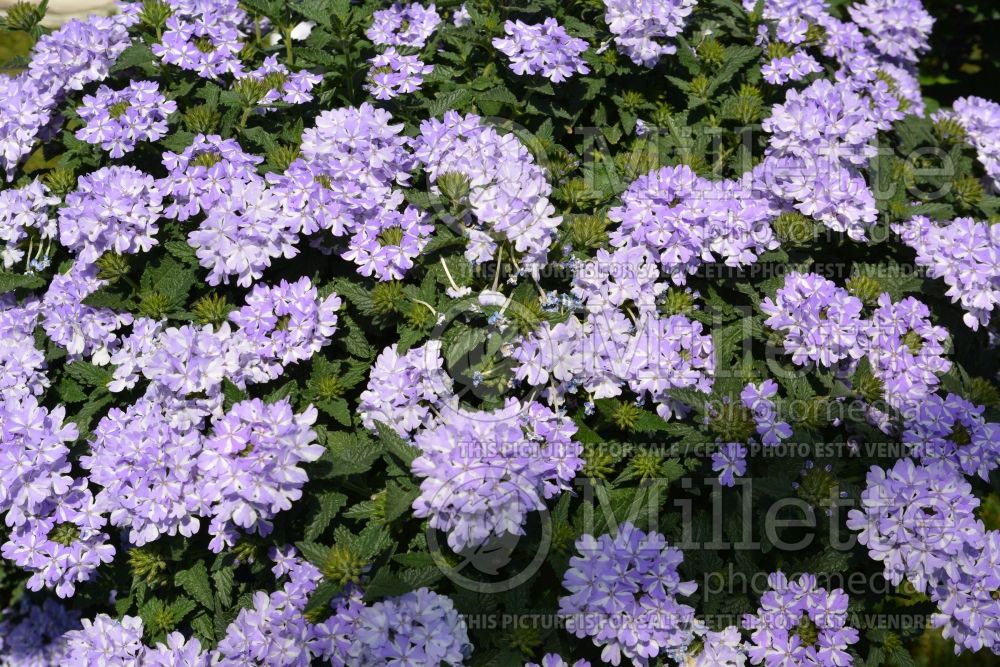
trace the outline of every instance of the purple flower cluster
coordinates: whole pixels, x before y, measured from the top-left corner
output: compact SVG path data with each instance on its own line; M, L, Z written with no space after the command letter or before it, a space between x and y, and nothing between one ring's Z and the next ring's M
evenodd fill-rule
M36 179L23 187L0 190L0 240L6 244L0 253L0 263L5 269L9 269L19 262L25 259L27 269L41 268L48 256L42 248L56 236L57 228L55 221L50 215L50 208L60 202L59 198L52 196L47 187ZM23 248L24 241L33 239L38 238L38 247Z
M168 217L183 221L202 212L206 212L217 205L222 206L229 201L229 184L253 180L256 176L256 166L264 161L260 157L245 153L234 139L223 139L217 135L197 134L191 144L178 154L170 151L163 152L162 161L168 175L158 181L157 186L165 198L172 200L163 213Z
M977 475L988 482L990 473L1000 465L1000 424L986 422L983 416L985 409L951 393L944 397L933 394L914 402L904 414L904 428L901 439L911 448L913 456L922 462L944 461L965 475Z
M75 133L77 138L92 144L99 144L115 158L121 158L126 152L131 152L139 141L157 141L167 133L167 117L178 109L175 101L165 99L156 82L146 81L131 81L129 87L121 90L114 90L107 86L100 86L94 95L86 95L77 111L86 125Z
M24 75L13 77L0 74L0 168L4 171L8 181L13 180L15 168L18 162L33 150L36 138L45 134L45 130L52 120L53 110L56 100L56 93L45 87L41 82Z
M64 206L59 209L58 217L59 237L60 243L76 253L79 261L85 263L95 262L104 252L111 251L121 254L132 254L149 251L156 243L157 223L162 211L162 195L153 177L131 166L110 166L81 177L77 189L67 195Z
M975 651L985 647L996 653L1000 650L1000 601L996 598L1000 585L1000 531L987 531L975 514L979 503L967 481L948 461L935 461L921 465L910 459L901 459L888 471L873 466L868 474L861 509L850 511L847 526L860 531L859 541L867 547L872 558L883 563L885 578L897 585L905 578L920 592L927 592L940 609L933 619L945 636L956 641L956 654L964 649Z
M279 550L275 555L276 565L273 569L277 577L287 575L288 580L279 590L269 594L260 590L253 595L253 606L244 608L229 626L212 657L211 664L221 667L238 667L249 664L272 665L276 667L308 667L312 662L313 652L310 646L316 635L315 627L305 619L304 613L308 598L323 577L315 566L300 559L292 548L283 555Z
M510 241L518 252L526 254L528 263L543 263L561 221L549 199L551 188L545 173L522 142L512 133L503 135L474 114L463 116L454 111L447 111L442 120L430 119L421 123L419 136L415 139L414 155L425 170L431 183L436 184L445 174L457 174L465 177L469 183L468 210L463 220L469 240L465 255L472 263L481 264L493 258L500 242Z
M514 368L516 378L534 386L543 386L551 383L555 393L549 395L550 402L559 405L562 394L575 392L581 386L592 398L606 398L620 395L624 385L640 397L640 403L647 395L656 403L658 415L667 420L676 412L683 414L686 408L671 397L671 389L693 388L706 393L711 390L714 371L712 338L704 333L702 324L680 315L663 318L647 314L634 323L619 308L608 309L588 314L582 322L574 317L553 326L546 322L537 330L519 340L511 351L512 358L519 363Z
M696 3L696 0L603 0L606 8L605 18L618 50L629 57L635 64L650 67L655 66L662 56L676 53L677 47L674 43L657 41L677 37L681 32Z
M398 597L386 599L368 606L363 603L356 589L335 602L335 613L326 621L316 626L312 649L333 667L379 667L403 664L461 666L469 658L472 650L465 623L449 598L423 587Z
M60 597L72 597L77 583L89 580L98 566L112 560L115 550L102 530L105 523L84 478L72 478L67 443L77 439L77 430L74 424L64 425L65 409L61 405L50 411L40 405L32 395L19 400L9 399L0 406L0 457L2 474L0 488L0 511L6 512L5 523L11 528L8 540L0 548L2 555L33 574L27 581L28 589L36 591L44 587L53 588Z
M953 104L952 111L938 111L933 116L934 120L949 119L957 121L965 131L967 139L977 152L979 161L983 166L996 191L1000 191L1000 104L978 97L972 96L957 99Z
M752 664L816 667L848 667L854 663L848 648L859 640L859 631L846 625L848 618L848 596L840 589L829 591L818 586L815 576L804 574L794 581L790 581L781 571L768 576L769 590L761 596L760 607L755 615L744 615L743 627L753 631L747 651Z
M376 421L390 425L400 436L408 436L419 429L430 425L434 418L434 410L440 410L453 393L452 379L443 368L440 341L433 340L420 347L413 348L400 356L396 344L386 347L376 360L370 374L366 390L361 393L358 412L365 427L372 431L376 431Z
M210 285L229 284L231 276L236 276L236 283L246 288L262 277L264 271L274 259L281 257L291 259L299 253L295 245L299 238L294 231L295 221L283 211L280 198L267 184L263 178L256 177L247 181L235 180L227 185L226 198L210 208L200 226L188 236L189 245L195 248L200 264L210 270L206 280Z
M471 411L458 407L446 407L438 421L416 435L414 443L421 453L411 464L411 471L422 479L420 496L413 502L414 516L429 519L430 526L448 533L448 544L455 551L478 546L507 534L523 535L528 514L544 508L544 501L567 488L583 464L581 446L571 439L578 428L569 418L558 415L545 406L535 402L523 404L515 399L509 399L503 408L490 412Z
M92 16L85 19L72 19L57 30L40 38L33 49L27 72L30 77L58 96L69 90L81 90L88 83L102 80L107 77L111 66L131 43L128 31L138 20L138 6L123 5L120 13L113 16Z
M929 49L929 36L935 20L924 8L920 0L866 0L848 7L848 12L855 23L869 33L871 46L886 59L902 64L914 64L919 60L919 55Z
M417 55L403 55L397 52L394 47L388 47L384 52L375 56L369 60L371 67L368 74L368 82L366 86L375 98L381 100L389 100L401 94L411 93L420 89L425 76L433 72L434 66L424 64Z
M237 82L246 79L265 82L269 87L263 97L256 101L259 107L265 107L279 101L292 105L308 102L314 99L310 91L322 81L322 76L306 71L290 72L286 66L278 62L277 56L272 55L266 58L261 66L247 73L237 77Z
M589 661L582 659L576 661L571 664L561 656L557 654L551 653L543 656L540 663L528 663L523 667L592 667Z
M959 303L966 313L963 319L966 325L975 330L988 324L995 305L1000 303L1000 225L976 221L971 218L958 218L948 224L940 225L923 216L916 216L908 222L893 226L893 230L900 235L904 243L916 250L916 265L926 267L929 277L942 279L948 287L947 294L955 303Z
M238 334L242 335L262 363L262 375L257 381L272 380L279 377L285 366L308 359L329 342L337 329L337 311L341 305L341 299L334 293L321 300L308 277L303 277L291 284L283 280L276 286L257 284L246 298L246 305L230 314L229 319L239 327Z
M11 293L0 297L0 336L5 343L0 349L0 390L5 399L20 399L30 395L41 396L49 385L49 381L45 371L46 364L44 352L35 347L34 329L39 319L40 302L36 299L29 300L22 306L17 304Z
M66 349L69 355L95 355L95 361L104 361L116 339L116 330L132 322L132 314L120 313L108 308L90 306L82 303L84 299L108 283L97 277L96 265L76 261L67 272L54 275L42 300L41 308L42 328L51 340Z
M511 70L518 75L530 75L539 74L557 83L564 81L575 74L587 74L591 70L580 56L590 45L583 39L571 37L555 19L550 17L540 24L527 24L519 20L505 22L504 29L507 37L493 39L492 45L509 57Z
M286 398L270 405L256 398L238 403L220 419L214 421L211 434L207 436L196 462L200 475L200 491L211 506L212 521L208 529L213 538L209 546L216 552L233 545L241 530L266 536L272 531L271 518L279 512L289 509L302 495L301 488L307 480L307 474L298 464L317 460L325 450L321 445L315 444L316 434L311 427L316 421L317 411L311 406L300 414L295 414Z
M167 20L161 41L152 46L152 52L165 63L174 65L182 69L196 72L199 76L210 79L217 79L225 74L243 75L243 65L238 55L243 47L243 25L247 20L246 14L235 0L216 2L205 0L170 0L172 14Z
M390 8L374 11L372 24L366 31L367 37L375 44L381 46L401 46L422 48L438 26L442 21L433 3L425 7L418 3L404 4L394 3Z
M763 65L761 69L764 80L774 85L783 85L791 81L800 81L809 75L821 72L823 68L813 56L803 51L797 51L791 55L773 58Z
M145 648L142 643L143 623L139 617L124 616L120 622L103 613L98 615L93 619L82 619L83 628L67 632L64 637L68 647L67 656L69 664L92 665L111 664L135 666L140 665L140 658Z
M877 215L874 198L860 170L877 152L871 142L879 128L867 100L856 92L849 82L833 83L826 79L820 79L801 91L789 90L784 103L776 105L763 124L763 129L771 134L766 159L755 171L756 181L763 190L804 214L815 218L834 231L844 232L854 240L864 241L866 228L875 223Z
M201 494L201 481L198 475L197 458L202 448L202 438L196 430L177 428L168 421L163 406L147 400L141 400L124 410L114 408L102 419L94 431L90 453L80 458L80 465L89 472L90 481L104 488L96 496L96 503L101 513L108 513L111 525L129 527L129 543L139 546L157 539L162 535L193 535L199 528L198 516L205 513L208 499Z
M358 274L368 277L373 275L381 281L402 279L408 270L413 267L415 259L427 244L434 227L423 213L408 205L402 212L392 209L377 210L356 226L348 242L348 247L341 257L358 265Z
M696 626L695 631L702 640L703 646L701 652L688 661L691 667L744 667L746 663L746 649L738 628L734 626L730 626L719 632L710 631L706 628L700 628Z
M868 359L874 376L883 382L886 401L896 409L904 409L910 405L916 405L927 399L939 383L938 374L945 373L951 368L951 362L944 358L945 350L944 344L948 338L948 332L943 327L931 325L929 307L911 296L894 304L888 294L883 293L878 299L878 308L873 312L870 322Z
M570 566L563 576L563 586L569 593L560 598L560 614L565 617L566 629L579 638L592 637L595 645L602 648L601 660L618 666L624 657L637 667L645 667L655 657L675 658L684 654L694 638L694 609L677 601L677 596L691 596L698 588L693 581L682 581L677 569L683 560L682 551L668 545L663 535L653 531L647 534L630 523L619 524L616 535L605 534L598 537L586 534L576 541L577 554L569 559Z
M65 608L51 598L47 598L39 604L27 607L22 614L18 614L19 609L6 609L4 620L0 621L0 663L6 667L26 667L34 665L43 667L65 664L67 647L63 634L81 625L79 612Z
M786 278L783 287L779 288L774 298L766 297L760 305L761 311L768 316L764 323L773 329L784 332L784 351L791 355L794 364L803 365L812 362L828 367L843 361L850 362L861 358L867 350L867 323L862 317L862 302L831 281L816 274L791 273Z
M622 196L620 205L608 211L608 217L620 225L610 235L611 243L617 247L634 246L644 247L658 259L663 270L675 284L680 285L705 262L723 261L729 266L738 267L754 262L762 252L779 247L769 222L772 215L770 204L737 181L709 181L698 176L686 165L676 167L665 167L645 175L633 182Z

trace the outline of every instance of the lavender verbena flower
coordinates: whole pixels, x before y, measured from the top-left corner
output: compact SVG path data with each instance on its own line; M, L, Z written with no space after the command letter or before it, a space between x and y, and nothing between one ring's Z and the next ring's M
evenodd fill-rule
M741 443L728 443L719 446L718 450L711 455L712 471L720 472L718 478L721 485L729 487L735 486L735 478L742 477L746 472L747 466L746 457L749 450Z
M403 4L395 3L388 8L374 12L372 25L366 30L366 36L377 46L404 46L422 48L440 23L441 19L433 3L425 7L418 3Z
M229 324L224 324L216 330L210 325L203 326L185 325L179 328L171 327L155 333L156 339L144 353L137 368L145 378L179 396L202 394L211 399L220 392L223 379L236 377L241 367L240 349L234 343Z
M268 87L267 92L257 103L259 108L267 109L268 105L281 101L287 104L300 104L313 100L311 90L322 81L322 76L306 71L291 72L284 64L279 63L276 55L266 57L261 66L237 78L237 83L243 79L250 79L264 82Z
M54 666L66 663L67 648L64 633L80 626L80 615L78 611L66 608L50 598L45 598L40 604L27 606L27 601L23 599L16 610L5 610L5 619L0 622L0 664L4 667Z
M499 241L510 241L518 252L527 254L526 263L541 265L545 260L549 248L555 239L555 231L562 220L549 200L552 189L546 178L546 172L538 165L523 143L513 134L501 134L474 114L463 116L454 111L448 111L442 120L430 119L421 123L419 136L415 139L414 154L427 173L430 183L435 186L444 174L457 174L465 177L469 184L468 213L463 221L470 240L464 256L473 263L480 264L490 260L497 250Z
M698 587L693 581L681 581L677 568L683 561L682 551L668 545L663 535L654 531L647 534L628 522L623 522L614 536L607 534L596 537L586 534L576 541L577 555L571 557L562 583L569 593L560 598L560 613L565 619L567 630L579 638L590 636L596 646L602 647L601 660L619 666L623 657L637 667L644 667L658 656L672 657L684 653L693 639L694 608L678 602L677 596L691 596Z
M41 396L49 386L50 382L45 371L46 367L45 354L35 346L34 330L39 320L40 302L36 299L26 300L24 305L17 304L12 293L0 297L0 337L5 343L0 349L0 395L7 399L20 399L30 395Z
M372 368L367 387L361 394L357 410L365 427L374 432L376 428L376 422L382 422L390 426L401 436L408 436L418 429L429 425L434 418L434 414L453 393L452 380L444 369L441 354L441 341L431 340L423 346L412 348L402 355L398 354L397 343L385 348L377 358Z
M108 535L101 530L107 522L101 514L87 485L86 479L77 479L60 494L48 497L30 514L15 516L13 511L8 513L7 521L14 526L7 541L0 548L2 555L33 575L25 583L29 590L37 591L45 587L53 589L59 597L72 597L77 583L91 580L100 564L112 562L116 548L110 544Z
M533 386L553 385L556 393L547 398L558 406L559 397L581 385L592 398L607 398L620 395L624 385L643 398L648 395L657 405L657 413L664 419L670 419L676 413L684 414L687 407L671 398L670 389L693 388L705 393L711 391L714 372L713 346L710 336L705 335L701 324L678 315L663 319L651 314L641 316L638 322L633 322L619 309L609 307L589 314L582 322L574 317L555 325L546 322L514 344L509 354L517 363L513 370L516 378Z
M189 21L175 15L168 18L160 42L152 45L152 52L166 64L172 64L182 69L196 72L199 76L210 79L217 79L226 74L238 76L243 75L243 66L239 56L244 45L242 40L244 36L238 28L222 23L212 25L199 21Z
M463 27L470 24L473 19L464 2L453 14L453 25L456 27Z
M847 648L859 640L858 630L847 626L848 596L839 588L831 591L818 587L815 575L804 574L791 583L781 571L768 576L769 590L761 596L761 605L755 615L744 615L743 627L753 632L747 650L751 664L784 665L790 667L849 667L854 661Z
M507 534L523 535L528 513L545 508L545 500L568 488L577 471L582 467L581 446L572 440L577 428L569 418L559 416L539 403L522 404L515 399L509 399L503 408L490 412L478 412L446 406L439 421L416 436L414 443L421 453L411 464L412 472L422 479L420 496L413 502L414 516L428 518L430 526L448 533L448 544L455 551L478 546Z
M767 296L760 305L761 311L768 316L765 325L784 334L783 347L796 365L805 365L811 361L828 368L840 362L860 359L867 350L867 323L861 318L862 302L831 281L816 274L791 273L786 277L784 286L778 289L774 299Z
M138 22L138 5L121 5L120 12L113 16L92 15L84 19L72 19L53 32L42 36L33 48L27 74L44 88L59 97L69 90L81 90L87 83L100 81L107 77L111 66L131 43L128 28Z
M361 615L367 608L365 604L363 591L357 585L349 584L344 591L329 603L334 612L325 620L312 626L309 642L309 648L317 658L324 661L334 667L352 667L356 664L362 664L364 645L359 641L357 633Z
M945 373L951 368L951 362L944 357L948 334L945 328L931 325L929 307L911 296L893 304L889 295L884 293L878 299L879 307L873 312L869 327L868 357L873 375L884 383L886 401L892 406L901 410L921 402L935 389L939 382L938 374Z
M259 590L253 597L253 606L243 608L235 620L230 624L213 657L212 664L221 667L239 667L249 664L261 664L277 667L308 667L312 664L313 652L310 646L316 635L314 628L305 618L304 611L308 598L323 577L316 567L295 557L287 569L288 579L280 589L270 594Z
M411 660L417 664L436 664L457 667L465 663L472 651L465 622L448 597L423 587L401 596L380 601L362 611L357 625L357 642L362 648L361 655L374 657L373 665L393 664L398 660Z
M779 205L795 209L804 214L820 221L831 230L845 233L851 238L858 241L865 241L867 229L876 223L878 214L875 197L859 169L792 157L778 157L771 155L753 170L753 177L760 190L774 198Z
M336 180L332 170L319 163L308 162L300 158L294 161L283 174L269 173L265 175L271 191L279 199L283 218L289 222L291 233L310 235L321 229L327 230L334 236L343 236L354 224L357 211L352 200L362 197L362 189L357 183Z
M236 403L226 415L214 421L211 433L204 441L203 449L196 462L203 481L200 492L211 502L210 547L216 552L233 545L241 530L267 536L272 528L271 520L275 514L288 509L302 496L302 487L308 478L300 463L316 461L325 450L321 445L315 444L316 434L311 427L315 423L317 412L311 405L301 414L294 414L287 398L273 404L266 404L258 398Z
M147 253L156 242L157 222L162 211L162 196L153 177L130 166L110 166L81 177L75 190L69 193L58 215L59 239L62 244L77 254L79 261L86 263L95 262L104 252L111 251L121 254Z
M967 141L975 148L979 162L984 166L987 176L991 179L994 191L1000 192L1000 104L975 96L958 98L953 104L952 111L939 110L931 117L936 121L947 119L955 120L965 131Z
M715 364L713 343L710 335L706 334L701 323L678 314L667 318L644 317L636 325L635 338L628 344L625 357L615 360L621 365L628 387L641 398L647 395L657 404L656 411L663 420L670 420L675 414L686 415L686 407L670 396L670 390L678 388L695 389L703 393L710 393L714 380Z
M0 403L0 504L0 512L7 513L6 525L21 525L32 515L43 513L51 499L64 495L73 483L67 443L73 442L79 434L74 423L64 424L66 407L58 406L50 410L38 404L36 397L28 396L21 399L9 398Z
M80 665L120 665L124 667L139 667L146 647L142 643L143 623L140 618L125 615L118 621L103 613L97 615L93 620L83 619L81 629L67 632L65 636L67 647L67 664Z
M608 217L620 226L610 233L611 244L620 247L637 245L645 248L658 259L663 270L675 284L680 285L705 262L715 261L717 254L727 265L736 267L754 262L760 253L779 246L768 221L771 216L770 207L765 200L757 198L751 190L734 181L711 182L698 176L686 165L665 167L642 176L631 184L621 198L621 205L608 211Z
M881 77L889 87L892 95L898 99L900 110L922 118L925 114L926 108L916 68L899 66L884 62L879 64L879 72L876 73L876 77Z
M917 63L921 54L929 49L929 37L935 20L924 8L920 0L866 0L848 7L848 12L855 23L870 33L870 43L875 50L891 61L901 63Z
M873 465L867 474L867 486L861 496L861 508L849 511L847 523L848 529L860 531L858 541L867 547L872 558L882 563L886 579L897 586L906 578L920 593L952 578L953 569L962 554L978 552L983 546L984 528L974 514L979 502L968 483L952 465L939 461L923 465L906 458L898 460L888 471Z
M268 368L268 379L276 379L286 365L308 359L330 342L337 329L337 311L341 305L341 299L334 293L322 299L308 277L303 277L293 283L282 280L277 286L256 285L246 298L246 305L230 314L229 318L252 345L256 355L260 357Z
M797 50L793 55L772 58L762 66L761 70L764 80L773 85L783 85L791 81L799 81L811 74L822 72L823 68L812 55L802 50Z
M775 380L767 379L758 385L753 383L748 383L740 393L741 404L751 413L754 422L756 431L762 444L766 446L776 445L792 435L792 430L789 424L778 419L778 410L772 398L777 394L779 387Z
M555 19L550 17L540 24L527 24L519 20L513 21L507 20L504 25L505 38L493 38L492 45L510 58L510 70L519 75L530 75L539 74L557 83L564 81L575 74L587 74L590 70L580 55L590 46L585 40L570 36L564 28Z
M543 656L540 663L526 663L523 667L591 667L591 663L584 659L579 659L571 664L561 656L552 652Z
M114 90L107 86L100 86L94 95L86 95L77 111L86 125L75 133L77 138L92 144L98 144L114 158L118 158L133 150L139 141L157 141L167 133L167 117L177 110L176 102L165 98L156 82L132 80L127 88Z
M235 140L213 135L197 134L187 148L179 154L169 151L163 152L162 163L169 173L157 182L157 188L164 197L172 200L165 210L164 215L182 221L209 209L218 203L227 201L231 191L231 184L237 181L249 181L256 178L256 166L263 162L263 158L245 153Z
M670 42L663 43L657 40L679 36L696 3L696 0L603 0L606 8L605 18L619 51L629 57L635 64L650 67L655 66L662 56L676 53L677 49L676 45Z
M955 653L959 655L963 650L978 651L984 647L1000 656L1000 600L997 595L1000 590L1000 531L993 530L986 533L984 546L981 551L961 555L955 564L953 575L931 591L931 599L937 603L939 611L931 617L934 626L943 628L942 636L955 642Z
M692 667L744 667L747 659L745 642L744 644L738 628L734 626L729 626L720 632L714 632L704 628L700 629L696 627L695 632L701 637L703 644L701 651L686 663Z
M48 242L56 236L57 228L54 218L50 216L50 208L60 202L59 198L52 195L45 185L36 179L21 188L0 190L0 241L6 244L0 251L0 262L4 269L9 269L23 260L27 262L44 257L42 240ZM23 247L28 240L30 248Z
M294 196L290 202L287 190L282 196L290 211L304 210L310 217L319 216L317 227L326 228L336 235L352 231L356 223L379 209L396 209L402 204L403 195L395 186L407 186L414 161L407 148L410 140L401 134L404 124L393 124L389 113L366 102L356 108L349 107L324 111L315 119L315 127L304 130L301 148L304 163L311 171L313 179L320 184L324 198L304 206Z
M147 647L143 656L142 667L209 667L210 654L202 650L200 642L197 638L185 639L181 633L173 632L166 636L166 643L158 642L154 648Z
M368 82L365 86L377 100L389 100L401 94L411 93L420 89L425 76L433 72L434 66L425 64L417 55L403 55L397 52L394 47L388 47L384 52L375 56L369 60L371 67L368 74Z
M13 181L16 165L34 149L35 141L53 119L53 112L56 100L55 93L38 81L23 74L15 77L0 74L0 168L5 174L7 181Z
M427 222L427 215L408 205L402 212L395 210L379 210L357 222L355 229L348 242L348 248L341 257L358 265L358 273L367 277L374 276L381 281L402 279L429 240L430 235L434 230L434 225Z
M169 424L161 406L145 400L141 400L124 411L113 407L94 430L90 453L80 458L80 465L89 472L91 482L103 487L95 498L101 512L108 512L111 525L129 527L129 542L139 547L164 535L180 534L189 537L199 529L198 515L204 512L209 500L201 496L196 461L202 447L201 437L197 431L176 429Z
M641 315L651 315L656 313L658 298L667 290L667 285L660 281L660 273L656 263L656 256L644 245L635 246L626 244L611 251L600 247L592 259L584 260L573 264L573 279L572 294L579 298L584 309L590 313L599 313L608 308L619 308L628 303Z
M263 178L256 177L249 180L233 180L228 185L228 193L208 209L204 220L197 229L188 235L189 244L194 247L201 266L210 270L206 279L209 285L228 284L235 275L237 285L247 287L260 278L273 259L281 257L289 259L299 254L295 245L299 238L293 230L297 223L284 213L280 198L267 184Z
M130 313L118 313L108 308L88 306L82 303L85 298L105 285L106 281L98 279L96 265L77 261L68 272L54 276L42 300L42 327L51 340L65 349L69 355L93 355L96 362L103 362L108 359L108 349L116 340L115 331L133 321Z
M854 240L865 241L865 229L876 222L877 212L872 194L859 170L877 153L872 142L879 127L871 113L871 105L857 93L850 82L833 83L821 78L801 91L789 89L784 103L773 106L771 117L764 120L763 129L771 134L766 160L754 172L755 180L764 191L822 222L835 231L845 232Z
M941 278L948 287L946 294L966 311L963 320L967 326L974 330L989 323L994 306L1000 303L1000 223L991 224L976 221L971 218L958 218L944 225L933 222L925 216L917 216L906 223L893 225L893 230L900 235L904 243L916 251L916 265L927 268L927 275L932 278Z
M1000 466L1000 424L986 422L983 416L985 407L975 405L959 396L950 393L945 397L935 394L925 396L911 405L903 412L904 428L902 439L910 448L913 455L922 462L944 461L967 476L977 475L988 482L991 472Z

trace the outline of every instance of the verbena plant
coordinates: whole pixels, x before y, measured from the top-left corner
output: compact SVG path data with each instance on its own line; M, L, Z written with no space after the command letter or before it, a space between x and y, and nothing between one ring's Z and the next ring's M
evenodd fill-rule
M1000 106L972 97L945 111L922 97L916 71L934 21L917 0L813 1L586 0L389 5L342 0L150 0L52 30L39 27L45 6L15 5L2 27L31 35L34 50L0 81L0 291L0 425L2 665L757 665L906 665L925 632L945 636L957 651L1000 652L1000 538L995 491L999 441L995 305L1000 299Z

